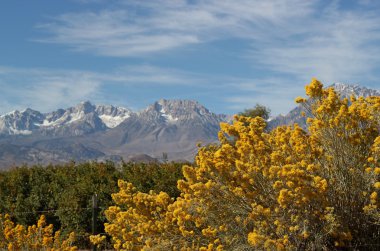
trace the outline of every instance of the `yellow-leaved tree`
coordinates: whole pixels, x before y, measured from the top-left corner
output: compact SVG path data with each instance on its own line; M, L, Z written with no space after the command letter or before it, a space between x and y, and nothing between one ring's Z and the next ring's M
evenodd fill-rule
M47 225L46 220L44 215L41 216L36 225L26 227L22 225L16 224L12 221L9 215L4 215L0 214L0 250L10 250L8 251L25 250L38 251L42 250L51 251L73 251L77 250L77 247L73 245L75 238L74 233L71 233L66 239L62 239L60 235L60 231L53 232L53 224Z
M253 118L237 116L232 124L222 123L219 135L220 144L200 148L194 166L183 166L184 179L177 183L182 195L175 200L164 193L142 193L125 181L119 181L120 191L112 196L115 204L106 211L107 222L104 229L111 236L115 248L121 250L316 250L344 247L354 249L380 249L380 217L378 191L380 187L380 126L380 97L341 99L333 88L324 89L318 80L314 79L306 88L307 99L297 97L296 102L302 104L311 116L307 119L308 132L297 125L277 127L268 133L265 120L259 117Z

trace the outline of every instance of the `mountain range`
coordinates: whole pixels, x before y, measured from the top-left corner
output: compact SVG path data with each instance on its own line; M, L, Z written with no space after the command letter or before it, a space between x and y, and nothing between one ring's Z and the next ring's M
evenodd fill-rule
M167 100L163 99L156 102L139 112L135 112L127 108L108 105L94 105L87 101L66 109L61 109L48 113L42 113L29 108L22 111L14 111L0 116L0 168L7 168L13 165L41 163L39 164L57 163L71 161L102 160L153 161L164 158L170 160L185 160L192 161L197 151L197 141L205 144L216 142L220 122L232 122L233 116L213 113L196 101L186 100ZM285 116L281 115L268 120L269 128L285 124L299 123L305 127L305 119L299 115L303 107L297 106ZM380 96L380 92L356 85L350 85L337 83L332 86L344 97L354 94L358 96Z
M72 160L76 161L95 160L104 160L108 159L117 161L122 159L126 160L149 161L161 158L164 154L169 160L192 160L196 152L196 143L200 141L206 144L216 141L220 122L227 122L231 120L232 116L214 114L196 101L186 100L167 100L161 99L140 112L134 112L126 108L107 105L94 105L87 101L66 109L61 109L48 113L42 113L29 108L22 111L14 111L0 116L0 167L4 168L13 165L38 163L43 164L65 162Z

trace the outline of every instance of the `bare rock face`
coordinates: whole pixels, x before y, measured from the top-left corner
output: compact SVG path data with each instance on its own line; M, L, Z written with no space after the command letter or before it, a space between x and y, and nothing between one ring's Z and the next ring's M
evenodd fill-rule
M66 109L59 109L53 112L44 114L28 109L22 112L17 111L0 116L0 166L24 163L50 163L70 161L78 161L98 159L127 160L136 158L131 156L149 156L153 159L160 159L165 152L169 160L181 159L192 160L197 152L196 144L201 141L205 144L216 141L220 122L229 121L230 117L226 115L216 115L195 101L187 100L166 100L162 99L149 106L143 111L136 113L127 108L101 105L94 105L87 101Z
M32 131L38 129L44 118L44 115L37 111L36 111L29 108L23 111L13 111L9 113L0 116L0 135L4 136L7 135L27 135L32 134Z
M126 108L100 105L97 106L93 105L88 101L87 101L66 109L59 109L50 113L43 114L28 108L23 111L16 111L0 116L0 135L4 136L15 135L25 135L38 134L48 136L61 136L65 137L70 136L79 136L105 130L116 127L131 115L133 112Z
M361 96L365 97L374 96L380 96L380 91L378 90L370 89L362 86L351 84L336 83L332 85L331 85L342 97L347 98L348 98L353 94L357 97Z
M69 108L65 110L60 109L54 112L45 115L45 119L39 128L40 133L45 135L60 136L79 136L106 130L117 126L130 116L132 112L126 108L110 106L105 106L101 105L97 106L91 104L91 103L87 101L81 103L74 107Z
M214 114L201 105L197 102L188 100L160 100L149 106L144 110L130 117L117 127L103 134L101 138L102 144L107 146L110 149L114 149L114 154L122 154L126 159L130 155L144 153L159 159L163 153L167 153L170 160L177 159L183 159L192 160L197 150L196 147L197 142L210 143L216 141L220 122L226 121L224 116Z

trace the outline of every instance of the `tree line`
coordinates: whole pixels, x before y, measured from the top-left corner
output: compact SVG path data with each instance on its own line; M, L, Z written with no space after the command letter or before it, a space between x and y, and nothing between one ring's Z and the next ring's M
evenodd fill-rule
M99 232L104 232L103 227L105 221L104 210L112 205L111 194L117 192L117 183L119 179L126 180L134 184L140 190L145 192L154 191L164 191L174 198L179 197L179 191L176 186L177 180L183 178L181 170L183 163L134 163L134 162L118 164L109 161L100 163L95 162L79 163L70 162L66 164L42 166L38 165L15 167L9 170L0 172L0 214L8 214L14 223L27 226L35 224L39 220L41 215L45 215L46 224L53 224L55 230L61 230L61 235L65 236L74 231L76 235L76 244L80 247L89 247L88 237L91 232L91 208L92 204L91 199L95 193L98 198L98 206L100 210L97 220Z

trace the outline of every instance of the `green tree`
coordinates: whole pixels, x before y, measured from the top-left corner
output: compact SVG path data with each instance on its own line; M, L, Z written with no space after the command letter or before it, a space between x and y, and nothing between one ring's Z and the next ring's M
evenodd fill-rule
M260 104L256 104L253 108L246 109L238 114L240 116L256 118L254 117L260 117L266 120L269 119L270 114L271 110L267 107Z
M100 211L97 219L99 232L104 232L102 228L105 218L103 211L112 205L111 193L117 193L117 180L122 179L127 180L143 191L147 192L151 190L158 191L164 191L172 197L178 197L180 193L176 186L177 180L182 179L182 163L169 162L165 163L125 163L118 165L110 161L103 163L94 162L80 163L70 163L58 165L39 166L39 165L29 167L25 166L12 168L6 171L0 171L0 214L9 214L13 222L26 226L36 224L41 214L45 215L47 223L54 225L54 230L60 230L64 238L71 232L75 232L77 240L76 244L81 248L89 248L88 236L91 231L91 199L93 194L97 192Z

